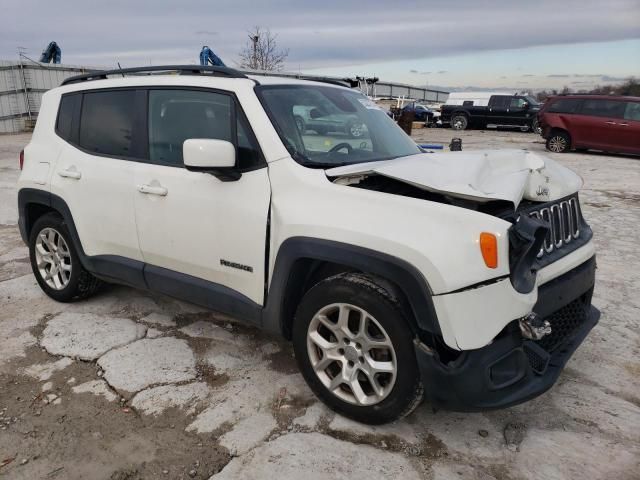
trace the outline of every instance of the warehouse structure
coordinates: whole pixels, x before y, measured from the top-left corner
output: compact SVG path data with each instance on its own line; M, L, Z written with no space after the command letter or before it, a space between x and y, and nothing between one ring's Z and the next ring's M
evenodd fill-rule
M43 93L60 85L63 80L68 77L97 70L94 68L56 64L43 64L22 57L20 61L0 61L0 133L14 133L32 130L35 125ZM443 103L448 96L448 92L434 90L396 83L382 82L377 79L357 77L350 79L309 75L297 73L245 72L260 75L274 75L293 78L303 78L311 80L330 81L344 84L359 89L365 94L376 99L383 98L393 99L397 98L412 101Z
M42 64L25 59L20 61L0 61L0 133L13 133L32 130L40 107L42 94L48 90L58 86L65 78L89 71L86 67L63 65Z

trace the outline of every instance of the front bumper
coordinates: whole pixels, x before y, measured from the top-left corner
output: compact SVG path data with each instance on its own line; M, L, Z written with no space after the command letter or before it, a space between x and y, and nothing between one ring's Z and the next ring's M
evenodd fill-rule
M552 333L539 341L531 341L522 337L516 320L510 323L492 343L480 349L465 351L455 359L448 362L442 361L438 352L416 346L416 355L426 393L434 407L460 411L477 411L507 407L527 401L545 392L554 384L568 360L599 320L600 313L591 303L596 265L595 256L574 269L540 287L538 293L538 300L532 310L551 323Z

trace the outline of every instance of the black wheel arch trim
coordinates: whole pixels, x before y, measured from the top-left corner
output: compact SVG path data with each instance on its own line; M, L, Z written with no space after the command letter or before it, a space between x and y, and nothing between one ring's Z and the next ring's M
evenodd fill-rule
M422 332L441 336L441 332L432 298L432 293L427 281L421 273L414 266L399 258L385 253L345 243L309 237L290 237L279 246L263 314L263 326L266 330L280 334L286 334L284 304L289 287L306 279L291 277L292 268L296 261L306 259L335 263L381 277L397 286L405 296L416 324Z

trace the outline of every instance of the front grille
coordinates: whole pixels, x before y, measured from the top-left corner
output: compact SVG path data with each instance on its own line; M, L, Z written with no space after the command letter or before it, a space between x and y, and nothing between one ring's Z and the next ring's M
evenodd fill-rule
M576 330L584 323L587 318L590 301L590 293L587 293L553 313L544 319L550 322L552 332L535 343L551 354L559 345L560 345L573 335Z
M580 237L581 229L581 217L579 204L577 196L551 204L546 204L542 208L528 212L528 215L546 222L549 224L549 230L542 247L537 256L539 258L569 244Z

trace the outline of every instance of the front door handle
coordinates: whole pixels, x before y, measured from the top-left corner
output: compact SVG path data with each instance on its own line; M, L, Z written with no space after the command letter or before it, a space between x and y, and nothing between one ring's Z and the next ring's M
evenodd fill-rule
M138 185L138 191L144 194L149 194L161 196L166 196L168 193L168 189L164 187L157 185Z
M77 171L75 167L71 166L73 167L70 167L65 170L58 171L58 175L65 178L69 178L79 180L81 177L81 172Z
M611 121L607 121L604 123L611 125L615 125L618 123Z

